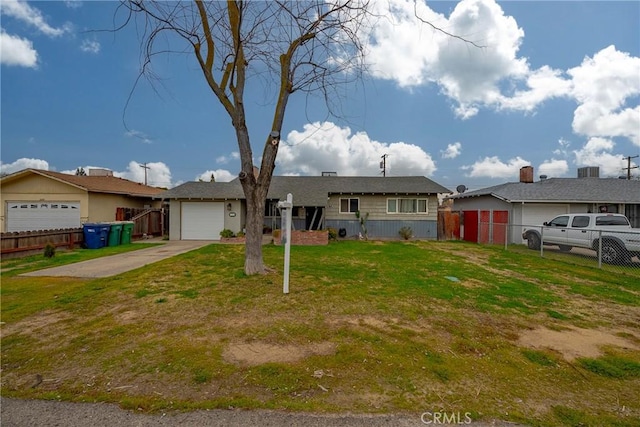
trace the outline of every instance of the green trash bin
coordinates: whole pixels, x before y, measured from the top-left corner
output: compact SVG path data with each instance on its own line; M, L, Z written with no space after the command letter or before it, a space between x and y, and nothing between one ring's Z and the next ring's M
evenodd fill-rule
M127 221L122 223L123 228L122 229L121 240L121 244L127 244L131 243L131 239L134 226L134 222L130 221Z
M110 229L107 242L108 246L116 246L120 245L121 240L121 236L123 228L123 224L120 222L113 222L109 224L111 225Z

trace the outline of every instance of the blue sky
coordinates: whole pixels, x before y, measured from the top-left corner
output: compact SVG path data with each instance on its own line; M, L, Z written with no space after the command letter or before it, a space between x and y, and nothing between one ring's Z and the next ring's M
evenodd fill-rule
M369 72L360 82L342 88L341 118L330 117L320 99L294 93L288 108L276 170L277 175L319 175L323 170L345 175L380 175L380 155L387 154L388 176L424 175L453 190L459 183L475 189L517 179L523 165L534 165L536 176L574 177L581 166L600 166L601 177L625 175L626 157L640 155L640 1L509 1L476 0L427 2L416 0L419 14L434 24L484 46L480 49L442 35L415 20L413 0L386 0L375 3L386 18L361 36L367 41ZM140 44L134 25L117 32L101 31L113 28L117 2L71 1L22 2L1 0L1 170L10 174L27 166L73 173L77 167L113 169L116 175L141 182L145 179L141 163L149 164L149 184L167 187L215 175L218 181L228 181L239 173L238 150L230 120L211 93L191 55L159 56L152 66L159 80L137 80L141 64ZM246 100L254 155L258 156L271 125L274 88L253 79Z

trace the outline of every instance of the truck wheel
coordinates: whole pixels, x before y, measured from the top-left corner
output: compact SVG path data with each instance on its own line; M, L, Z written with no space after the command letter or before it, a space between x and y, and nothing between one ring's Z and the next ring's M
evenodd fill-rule
M540 249L540 238L537 234L533 233L532 233L527 236L527 245L529 249L538 250Z
M559 247L560 251L565 252L569 252L572 248L571 246L563 245L559 245Z
M608 264L615 264L623 261L624 257L624 251L615 243L602 241L602 250L601 257L602 261Z

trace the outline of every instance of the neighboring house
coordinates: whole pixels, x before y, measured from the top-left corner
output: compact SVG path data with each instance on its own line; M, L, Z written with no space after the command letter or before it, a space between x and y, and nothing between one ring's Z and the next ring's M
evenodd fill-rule
M634 227L640 227L640 181L612 178L599 178L597 168L582 168L578 170L579 178L543 178L538 181L533 182L533 167L527 166L520 170L520 182L512 182L452 196L448 199L453 201L452 211L462 211L464 228L462 233L464 240L499 243L504 242L505 224L526 226L541 225L559 215L569 213L595 213L600 212L621 213L626 215ZM521 228L509 227L509 243L522 243Z
M160 202L152 197L166 190L152 187L113 176L111 171L100 169L89 169L89 175L79 176L44 170L26 169L3 177L0 181L0 195L1 205L0 220L2 232L46 230L70 228L76 228L87 222L104 222L116 220L116 208L139 208L160 206Z
M367 222L368 236L374 238L397 238L399 229L404 226L412 228L414 237L421 238L437 238L437 220L438 194L451 193L448 189L425 177L341 177L333 175L317 177L303 176L273 176L268 194L265 209L265 230L280 228L280 215L276 205L279 200L285 200L288 193L293 195L293 227L298 230L317 230L331 227L340 230L347 236L359 235L360 225L355 213L359 211L363 216L369 214ZM227 183L209 182L188 182L165 192L157 197L170 201L170 215L169 234L171 240L205 239L218 240L222 229L229 229L237 233L245 228L246 208L245 200L239 179Z

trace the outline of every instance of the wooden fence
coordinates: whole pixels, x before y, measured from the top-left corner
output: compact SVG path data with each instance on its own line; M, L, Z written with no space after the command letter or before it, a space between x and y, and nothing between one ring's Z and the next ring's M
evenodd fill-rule
M116 221L134 221L134 228L132 233L132 237L137 238L148 236L161 236L168 233L168 229L166 229L168 222L166 219L167 213L165 209L157 209L121 208L117 208L116 215Z
M71 229L67 229L36 231L22 232L0 233L1 251L2 258L7 258L32 254L42 252L47 244L51 244L58 248L72 249L81 246L84 240L82 228L75 228Z

